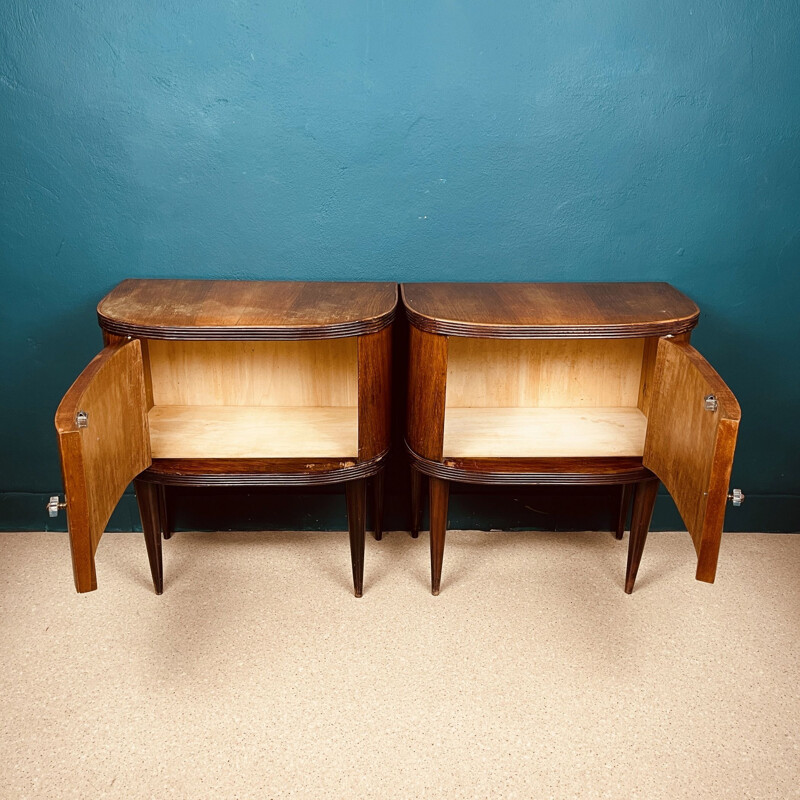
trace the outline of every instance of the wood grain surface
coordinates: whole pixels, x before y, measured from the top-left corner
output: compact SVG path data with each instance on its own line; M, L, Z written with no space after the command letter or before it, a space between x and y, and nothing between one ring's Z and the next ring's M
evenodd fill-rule
M155 592L159 595L163 593L163 568L162 533L164 526L161 497L161 487L153 483L137 479L133 482L142 525L144 538Z
M597 340L593 339L532 340L484 339L453 337L448 340L447 407L637 407L641 375L644 339Z
M632 594L647 537L657 494L659 483L658 478L651 478L636 484L632 513L624 590L626 594Z
M447 337L421 331L412 325L409 329L409 373L406 438L412 449L425 458L440 460L442 455L445 415L445 404L447 369Z
M97 311L101 328L109 333L153 339L250 340L280 340L334 338L375 332L391 323L397 302L397 286L393 283L351 282L297 282L131 279L122 282L99 303Z
M653 391L642 463L659 477L670 493L693 540L698 556L697 579L709 582L714 580L736 440L741 413L739 405L730 389L702 356L688 343L662 339L658 344ZM704 406L704 397L714 394L718 403L717 411L707 411Z
M147 342L153 403L158 406L200 405L205 406L356 406L358 401L357 338L305 341L177 341L151 340Z
M507 485L596 485L634 483L653 476L651 472L642 466L641 458L506 458L447 458L442 461L426 459L413 451L407 444L407 449L415 472L448 480L465 483Z
M635 408L448 408L445 416L443 450L443 457L585 457L642 456L647 420L639 409Z
M125 344L108 346L87 366L62 399L55 416L55 424L58 435L63 478L67 502L67 511L75 584L79 593L96 589L94 554L113 510L129 483L151 464L145 385L140 342L133 340ZM88 413L88 427L77 427L76 416L80 410Z
M333 484L375 475L385 465L388 450L367 461L358 461L354 458L346 459L315 458L225 459L199 458L195 459L154 459L151 466L141 475L142 479L167 485L202 486L210 487L217 486L299 486Z
M700 311L691 300L666 283L406 283L401 288L403 304L412 325L426 332L459 336L506 338L617 338L652 336L681 333L695 327Z
M430 548L431 570L431 591L434 596L439 595L448 517L449 491L449 481L430 476L429 483Z
M150 435L153 458L228 458L356 458L358 453L358 410L354 407L319 407L297 406L282 407L212 406L154 406L149 413Z
M391 440L390 422L391 416L392 326L375 333L358 337L358 458L362 461L367 461L389 448Z

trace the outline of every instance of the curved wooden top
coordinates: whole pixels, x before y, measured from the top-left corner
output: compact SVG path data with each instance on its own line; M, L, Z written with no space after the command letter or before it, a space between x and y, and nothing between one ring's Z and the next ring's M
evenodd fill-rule
M389 325L394 317L397 300L397 286L393 283L349 282L321 282L130 279L122 282L99 302L97 310L100 327L111 334L154 339L227 340L289 340L339 338L373 333Z
M697 324L699 310L695 303L667 283L428 283L406 284L401 287L403 301L410 323L425 332L457 336L493 338L622 338L666 335L687 332Z

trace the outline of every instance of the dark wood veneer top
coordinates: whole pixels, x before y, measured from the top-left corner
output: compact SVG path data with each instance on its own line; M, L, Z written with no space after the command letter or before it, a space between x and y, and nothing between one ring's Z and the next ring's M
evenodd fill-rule
M392 322L397 302L397 284L385 282L314 282L150 279L130 279L122 282L100 301L97 310L101 328L109 333L159 339L270 339L274 340L334 338L366 334L379 330Z
M667 283L404 283L401 288L403 301L410 323L427 332L447 335L502 338L607 338L653 336L686 332L696 325L700 311L694 302Z

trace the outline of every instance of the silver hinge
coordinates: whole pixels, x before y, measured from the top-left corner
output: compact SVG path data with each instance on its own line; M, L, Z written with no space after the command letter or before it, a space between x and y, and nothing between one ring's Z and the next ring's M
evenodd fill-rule
M705 410L715 412L718 408L718 403L717 399L714 394L710 394L704 397L704 406Z
M741 489L733 489L728 495L728 499L732 500L732 505L737 507L741 506L745 498L745 496Z
M88 427L88 413L84 411L79 411L76 416L76 424L78 428L84 428Z
M67 505L66 501L62 503L59 500L59 496L55 495L50 497L48 504L47 502L46 508L50 517L57 517L59 509L65 509Z

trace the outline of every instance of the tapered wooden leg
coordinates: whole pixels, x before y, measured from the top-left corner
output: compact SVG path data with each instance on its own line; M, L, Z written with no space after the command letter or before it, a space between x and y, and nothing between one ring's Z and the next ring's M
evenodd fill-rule
M97 584L94 551L92 547L90 533L86 524L81 525L77 515L73 515L68 524L74 580L77 592L82 593L97 590ZM88 517L87 513L84 518Z
M159 513L163 538L170 539L174 530L172 517L169 502L167 485L162 484L158 484L159 494Z
M616 539L622 540L626 526L627 519L633 485L631 484L622 484L620 487L620 493L616 534Z
M635 492L629 541L626 577L625 584L625 593L632 593L648 532L660 481L656 478L638 482Z
M381 468L372 478L373 510L373 518L374 538L379 541L382 539L383 527L384 482L385 469Z
M435 477L429 477L430 495L430 541L431 561L432 595L438 595L440 591L441 576L448 512L449 482Z
M365 545L366 507L366 478L347 482L346 491L351 558L355 597L361 597L363 590L363 578Z
M411 466L411 534L412 538L418 538L421 525L424 495L424 482L425 476L413 466Z
M163 594L162 534L162 523L160 517L160 492L157 484L135 479L134 486L141 519L151 572L156 594Z

